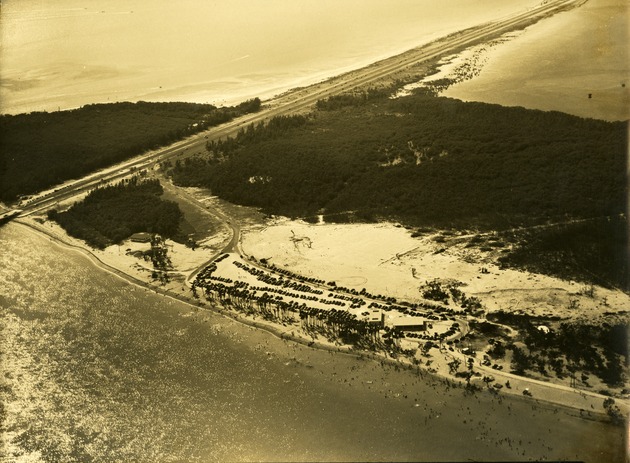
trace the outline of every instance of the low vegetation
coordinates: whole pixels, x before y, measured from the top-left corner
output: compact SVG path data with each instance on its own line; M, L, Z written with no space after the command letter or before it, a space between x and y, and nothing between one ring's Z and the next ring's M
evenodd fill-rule
M623 215L578 222L570 222L540 229L511 231L503 234L507 241L514 243L515 247L511 252L499 258L499 263L507 267L518 268L555 276L560 278L591 282L606 287L629 289L627 256L628 242L628 221Z
M13 201L19 196L31 194L70 179L80 177L95 170L140 154L144 151L166 145L212 126L226 122L245 113L257 111L260 107L260 99L253 99L235 107L219 108L208 104L128 102L109 104L91 104L75 110L55 112L37 112L26 114L0 116L0 201Z
M50 211L47 217L56 221L72 236L84 240L91 246L102 249L109 245L118 243L138 232L156 233L164 237L177 237L182 214L177 203L160 199L163 190L158 180L141 180L138 176L111 186L95 189L83 200L74 204L69 210L62 212Z

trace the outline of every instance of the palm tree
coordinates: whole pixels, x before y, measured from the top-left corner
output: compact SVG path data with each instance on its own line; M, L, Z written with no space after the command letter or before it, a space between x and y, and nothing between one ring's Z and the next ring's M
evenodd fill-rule
M461 360L460 360L456 358L452 361L448 363L449 369L449 371L451 374L455 374L459 368L461 364Z

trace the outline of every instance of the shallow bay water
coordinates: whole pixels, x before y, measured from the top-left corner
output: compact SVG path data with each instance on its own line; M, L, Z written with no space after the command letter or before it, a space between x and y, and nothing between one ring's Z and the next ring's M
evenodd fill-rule
M467 101L479 101L507 106L521 106L532 109L560 111L582 117L609 120L630 120L630 4L625 0L590 0L578 8L562 13L531 26L508 41L491 49L484 58L487 62L476 77L456 84L445 91L443 95Z
M4 461L162 461L234 461L483 460L578 459L588 461L621 461L623 457L623 430L577 417L578 411L570 412L519 398L500 398L487 393L468 394L428 375L346 355L320 351L280 339L211 312L198 309L132 285L94 266L87 258L15 223L0 228L0 302L2 322L2 401L5 405Z

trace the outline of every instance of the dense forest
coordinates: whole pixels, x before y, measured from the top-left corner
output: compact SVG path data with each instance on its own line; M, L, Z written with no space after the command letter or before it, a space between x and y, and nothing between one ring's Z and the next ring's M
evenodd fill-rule
M220 108L207 104L179 103L137 103L91 104L75 110L55 112L37 112L26 114L0 116L0 200L13 201L19 196L33 193L72 178L77 178L97 169L113 164L148 150L163 146L205 129L228 121L242 114L257 111L262 103L256 98L234 107Z
M71 208L64 212L50 211L47 217L58 222L70 235L85 241L91 246L102 249L109 245L120 242L137 232L157 233L163 237L177 237L182 213L176 203L160 199L163 189L158 180L142 180L137 177L131 179L122 181L114 185L95 189L83 200L74 204Z
M319 112L310 120L285 118L283 123L270 124L266 129L251 127L232 142L210 146L210 155L175 167L172 174L179 183L208 186L217 194L234 202L262 207L267 211L298 217L313 215L322 210L329 214L354 210L360 217L397 218L414 225L459 226L502 228L574 217L608 216L625 211L626 181L626 124L583 119L556 112L543 112L419 95L395 100L377 99L366 105Z
M532 229L516 230L503 233L503 237L509 242L515 243L515 249L498 259L499 263L505 266L529 270L562 278L588 282L603 286L630 289L628 277L628 220L622 216L605 218L597 218L593 220L570 222L541 229Z
M175 181L181 184L210 187L213 193L233 202L260 207L266 212L305 218L324 212L327 220L398 220L410 226L506 230L516 227L620 215L626 211L626 158L627 136L626 124L584 119L557 112L547 112L479 103L468 103L421 93L392 100L378 93L333 98L317 104L319 109L311 117L281 118L269 124L245 129L234 139L208 145L208 155L174 166L171 172ZM600 240L602 236L590 236L581 240Z

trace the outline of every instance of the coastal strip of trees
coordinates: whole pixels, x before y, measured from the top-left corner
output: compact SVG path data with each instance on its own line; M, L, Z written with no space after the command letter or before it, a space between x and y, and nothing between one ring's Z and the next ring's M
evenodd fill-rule
M369 324L366 320L361 320L346 310L333 308L323 309L312 307L306 303L310 300L318 300L313 296L306 296L309 292L301 294L267 287L251 287L248 283L241 281L234 281L213 275L217 268L213 263L200 272L192 284L193 296L198 299L200 289L207 300L250 316L259 316L265 320L286 325L300 320L300 327L315 338L318 334L331 341L338 341L360 347L374 349L389 345L394 346L392 337L386 335L386 343L379 334L380 326ZM289 283L288 287L299 292L303 290L300 286L294 287ZM293 298L305 300L299 302ZM398 338L403 337L400 332Z
M73 178L78 178L90 172L119 162L149 150L164 146L206 129L229 121L243 114L258 111L261 105L260 99L256 98L232 107L216 107L210 104L129 102L87 105L75 110L52 112L34 112L26 114L0 116L0 200L10 202L23 195L28 195Z
M193 296L198 299L203 295L206 300L248 316L261 317L265 320L285 325L295 324L299 320L299 327L314 338L320 335L332 342L338 342L372 350L383 350L393 354L413 355L415 351L403 349L398 341L406 337L427 341L420 347L426 352L444 340L449 346L461 340L447 340L459 331L458 322L443 333L410 333L396 327L384 326L380 323L371 323L351 312L350 309L362 309L361 315L367 316L370 310L393 311L412 317L419 317L431 321L456 321L455 315L471 313L471 308L461 301L468 299L460 290L453 298L458 307L448 307L448 302L441 304L429 302L395 302L395 299L382 295L372 295L364 289L357 291L339 287L333 282L307 277L267 264L263 264L269 271L260 269L237 260L230 263L254 277L261 285L217 275L218 263L228 258L230 254L224 254L200 271L191 286ZM387 301L384 305L371 299ZM320 287L329 287L330 291L323 291Z
M485 314L479 300L464 293L457 282L432 280L418 288L423 297L436 303L416 303L404 302L385 304L373 302L367 305L365 289L357 292L363 299L362 304L357 304L350 298L337 299L334 293L325 294L305 288L303 281L332 288L336 285L281 269L276 274L260 269L236 260L230 263L254 277L264 285L259 286L217 274L217 264L230 256L226 253L198 274L192 286L194 298L202 297L229 310L287 326L294 325L313 337L322 336L331 342L339 342L361 348L384 351L392 355L412 355L415 351L405 350L399 341L404 338L413 338L420 341L419 348L425 356L433 348L438 346L452 351L458 346L467 346L463 352L468 356L469 368L467 372L457 371L462 362L458 360L449 364L452 374L470 382L473 362L502 371L505 362L514 374L546 378L571 379L571 384L592 389L607 396L611 391L596 385L601 381L609 388L619 389L624 386L627 373L628 344L627 315L621 314L611 318L605 323L578 321L564 321L559 317L543 317L503 311L489 313L482 318L469 319L467 332L462 335L460 325L453 316L472 313ZM375 308L385 311L395 310L410 316L421 316L427 320L454 321L448 330L439 334L415 333L376 324L371 324L348 310L364 306L368 310ZM492 376L482 378L489 385L493 381ZM324 304L329 307L313 307L312 303ZM477 359L477 348L483 356ZM627 388L620 393L627 394Z
M628 354L628 326L626 317L613 318L602 324L594 322L561 322L549 320L548 323L553 329L543 331L539 327L543 321L530 316L499 311L488 315L488 320L499 324L511 326L519 331L518 343L511 339L506 339L503 343L497 339L488 353L494 359L503 358L510 350L512 372L519 375L534 373L547 377L554 375L561 379L570 377L577 383L589 387L589 375L595 376L610 387L621 387L625 385Z
M139 232L147 232L160 235L165 238L177 238L182 213L177 203L159 198L163 191L161 184L157 179L142 179L136 176L128 180L124 180L114 185L98 188L90 192L85 199L76 203L67 211L61 212L50 210L47 216L61 225L69 235L84 240L91 246L101 249L120 242Z

